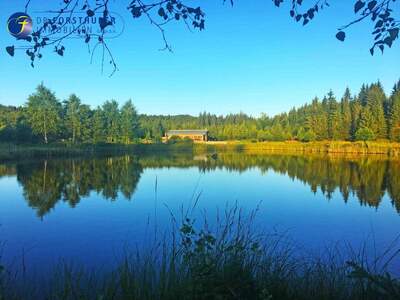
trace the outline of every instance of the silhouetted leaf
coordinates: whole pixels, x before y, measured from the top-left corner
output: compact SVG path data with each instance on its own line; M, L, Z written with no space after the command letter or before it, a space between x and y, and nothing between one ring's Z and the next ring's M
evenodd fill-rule
M392 40L393 40L397 38L398 38L399 30L399 28L392 28L394 29L389 29L388 31Z
M164 8L160 7L158 11L159 16L161 16L161 17L165 16L165 12Z
M107 22L106 18L100 17L99 19L99 23L101 30L105 30L103 29L106 28L108 26L108 22Z
M365 6L365 2L361 1L357 1L355 4L354 8L354 12L357 13Z
M309 9L307 13L310 19L313 19L314 17L314 9Z
M131 12L133 17L136 18L140 17L142 13L141 14L141 9L138 7L134 6L133 8L132 6Z
M375 7L377 3L377 1L375 0L371 1L368 3L368 9L372 11Z
M388 45L390 48L392 45L393 41L391 37L389 36L390 37L386 37L384 41L384 43Z
M6 49L7 53L11 56L14 56L15 51L15 47L13 46L10 46L6 47Z
M346 35L344 31L339 31L336 35L336 37L338 40L343 42L345 40L346 36Z
M380 20L376 23L375 28L383 27L382 26L384 22L382 21L384 20Z

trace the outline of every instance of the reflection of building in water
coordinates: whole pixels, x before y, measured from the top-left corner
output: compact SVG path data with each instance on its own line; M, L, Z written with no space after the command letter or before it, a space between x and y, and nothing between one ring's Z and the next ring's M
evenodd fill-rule
M208 141L208 130L171 130L166 132L165 139L168 140L173 137L186 138L188 138L194 141Z
M194 156L193 159L195 161L202 161L207 162L208 160L208 159L207 155L196 155L198 156Z
M42 217L51 211L59 201L65 201L73 208L84 198L88 197L93 190L99 193L104 199L115 200L121 198L132 199L144 168L188 168L197 166L201 172L208 172L219 169L228 171L243 172L257 167L264 174L270 171L288 176L308 184L313 192L321 191L329 200L337 190L341 192L344 201L351 200L352 196L359 200L360 205L365 205L378 208L380 206L385 194L389 196L395 209L400 213L400 160L382 158L378 156L370 156L359 158L351 158L331 156L305 155L248 155L238 152L220 153L216 155L187 153L179 152L166 154L143 154L139 157L127 155L119 156L100 156L92 158L41 160L32 160L15 163L0 164L0 178L4 176L16 176L23 189L24 196L31 207L37 211L38 216Z

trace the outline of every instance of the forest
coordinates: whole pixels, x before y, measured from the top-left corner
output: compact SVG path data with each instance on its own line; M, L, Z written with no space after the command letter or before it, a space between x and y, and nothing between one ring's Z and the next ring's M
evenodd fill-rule
M166 131L172 129L209 129L210 140L288 141L293 140L305 142L326 140L339 141L358 141L387 140L400 142L400 79L394 86L390 95L386 95L380 82L363 85L358 93L352 94L347 87L342 97L337 98L331 90L321 99L315 98L305 105L274 116L262 113L257 118L243 113L220 115L203 112L197 116L185 115L151 115L139 114L130 99L121 106L116 100L107 100L100 106L93 108L83 103L77 95L73 94L63 101L57 98L56 94L43 84L39 85L34 93L29 96L25 104L18 107L0 105L0 142L20 144L44 144L53 143L76 144L113 144L156 143L160 142Z

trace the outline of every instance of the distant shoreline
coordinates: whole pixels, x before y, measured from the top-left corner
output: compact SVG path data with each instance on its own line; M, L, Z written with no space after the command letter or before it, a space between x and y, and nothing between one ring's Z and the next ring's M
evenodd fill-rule
M112 144L92 145L79 145L55 144L44 145L40 144L26 145L4 144L0 144L0 161L22 159L33 157L55 158L73 156L91 156L95 154L113 155L124 154L161 153L188 152L195 154L207 153L211 154L221 152L240 152L248 154L301 154L307 155L311 154L366 155L383 155L393 157L400 157L400 143L394 143L386 141L372 142L323 141L306 143L297 141L275 142L228 141L217 141L189 143L186 141L173 144L147 144L143 143L127 145Z

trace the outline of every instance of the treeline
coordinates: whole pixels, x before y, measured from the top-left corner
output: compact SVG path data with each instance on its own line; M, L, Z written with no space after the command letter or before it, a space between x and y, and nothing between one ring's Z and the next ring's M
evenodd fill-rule
M400 142L400 80L394 86L390 96L386 95L380 83L364 85L357 94L352 94L348 88L339 100L331 91L321 100L316 98L306 105L272 117L264 114L257 118L242 113L219 116L205 112L196 117L188 115L165 116L139 115L132 102L128 100L121 108L115 100L108 101L94 109L85 104L74 94L62 102L58 100L53 92L41 84L22 107L0 106L0 142L31 143L65 142L75 144L86 144L115 143L129 144L141 141L159 142L168 129L209 129L210 139L219 140L240 140L273 141L298 140L302 141L339 140L355 141L360 140L388 140Z
M98 144L101 143L119 143L128 144L133 142L139 137L139 119L135 108L131 100L127 101L121 108L115 100L106 101L103 105L93 109L82 103L79 97L73 94L66 100L62 102L58 100L53 92L41 84L37 88L35 93L29 96L26 104L21 107L0 107L0 141L5 142L30 143L66 142L75 144L82 143Z
M394 85L391 95L387 96L379 82L369 85L363 85L358 95L352 95L348 88L339 101L331 91L321 100L316 98L310 103L298 108L294 108L287 113L283 113L273 117L263 114L258 118L251 117L243 113L224 116L219 116L205 112L196 117L184 115L180 116L141 116L141 127L151 137L161 136L166 129L185 129L189 128L198 129L208 128L211 140L239 140L278 141L292 140L309 141L332 140L344 140L348 141L389 139L393 141L400 141L400 81Z

